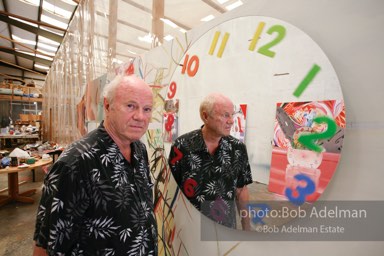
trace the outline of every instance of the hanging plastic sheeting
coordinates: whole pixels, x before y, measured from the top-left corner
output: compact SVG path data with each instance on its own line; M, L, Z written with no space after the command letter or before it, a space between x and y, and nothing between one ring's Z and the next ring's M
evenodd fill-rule
M81 134L77 127L79 115L78 116L77 108L83 97L87 84L96 78L108 73L107 67L107 63L112 63L111 59L115 56L108 55L109 52L117 52L107 48L116 46L116 36L113 37L114 43L108 42L110 36L108 32L108 27L110 26L108 17L113 14L109 14L109 1L94 1L84 0L79 4L62 43L56 55L46 79L43 89L44 100L43 105L43 113L44 127L43 125L44 138L62 144L68 144L81 137ZM116 4L118 0L110 0ZM112 65L110 69L114 68Z

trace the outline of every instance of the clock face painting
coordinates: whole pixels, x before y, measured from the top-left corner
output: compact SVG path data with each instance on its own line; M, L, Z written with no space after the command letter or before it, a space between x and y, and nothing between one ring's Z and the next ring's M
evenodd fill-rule
M237 131L242 130L241 139L246 145L254 183L248 186L250 194L249 209L258 210L267 209L258 201L273 200L280 200L288 203L295 207L316 201L325 189L337 167L341 152L345 126L345 108L341 89L336 73L324 52L306 33L289 23L275 18L259 16L246 16L226 21L208 31L195 41L182 58L171 79L165 99L178 101L178 118L168 118L166 125L176 125L178 136L199 128L202 124L199 114L199 105L203 98L211 92L219 92L229 97L236 106L240 106L241 117L246 119L246 123L240 122L236 126ZM193 193L199 181L192 184L178 184L185 195ZM250 216L253 226L268 224L268 221Z

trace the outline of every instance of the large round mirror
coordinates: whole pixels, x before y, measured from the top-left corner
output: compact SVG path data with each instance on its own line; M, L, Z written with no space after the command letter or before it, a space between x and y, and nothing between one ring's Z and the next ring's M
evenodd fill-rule
M168 88L164 128L168 135L166 142L171 143L179 136L201 127L202 123L199 114L199 106L204 97L212 92L219 92L229 97L234 102L234 122L231 135L245 143L252 176L252 183L247 186L249 191L248 213L237 208L236 227L240 229L239 219L240 215L255 213L255 209L263 211L285 206L294 207L315 202L327 186L338 165L344 136L345 120L345 111L342 93L336 73L326 55L316 43L305 33L287 22L269 17L247 16L227 21L211 29L199 38L187 51L175 71ZM182 178L177 180L179 187L187 198L194 202L195 206L210 218L222 224L226 215L227 205L234 202L220 202L222 197L219 187L220 179L213 183L203 183L197 178L181 175ZM204 197L205 192L214 190L217 201L204 204L204 200L200 201L201 205L196 206L197 199ZM267 223L266 219L250 214L252 227ZM181 157L176 156L169 161L180 161ZM273 201L286 202L279 204L268 203Z

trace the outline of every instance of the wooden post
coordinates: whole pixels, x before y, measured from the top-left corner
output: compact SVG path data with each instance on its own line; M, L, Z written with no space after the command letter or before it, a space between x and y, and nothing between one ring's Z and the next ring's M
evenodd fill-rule
M52 123L52 108L50 108L49 111L49 129L48 133L49 131L49 136L47 137L49 137L48 141L52 141L52 128L53 130Z
M118 1L116 0L110 0L109 5L109 21L108 42L108 51L107 68L108 72L111 72L111 68L113 68L112 62L116 55L116 51L117 25L117 19L118 13L117 15L118 5Z
M152 23L152 32L154 36L155 41L154 39L153 46L155 47L163 43L164 31L164 24L160 19L160 18L164 18L164 0L153 0L152 9L152 18L153 16Z

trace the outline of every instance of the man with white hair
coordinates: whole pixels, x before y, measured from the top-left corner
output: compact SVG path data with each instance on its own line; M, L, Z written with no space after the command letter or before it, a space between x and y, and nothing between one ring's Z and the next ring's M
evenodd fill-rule
M71 144L60 156L48 173L44 181L44 186L42 196L38 210L34 237L35 243L34 255L148 255L157 256L157 230L152 197L152 183L150 178L148 157L145 145L139 140L147 130L152 113L153 97L151 88L142 80L132 75L128 76L119 75L103 89L105 118L98 128L78 141Z
M201 128L190 132L179 137L172 146L169 157L169 162L173 176L183 192L187 196L191 203L205 215L223 225L234 228L236 227L236 220L235 201L239 210L245 210L249 199L249 195L247 185L253 182L245 144L230 135L231 128L233 124L234 106L231 100L224 95L217 93L211 93L200 103L200 117L204 124ZM246 230L250 230L250 221L249 216L241 216L242 229Z

